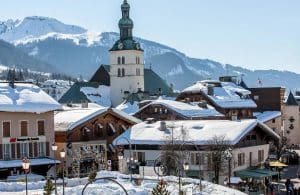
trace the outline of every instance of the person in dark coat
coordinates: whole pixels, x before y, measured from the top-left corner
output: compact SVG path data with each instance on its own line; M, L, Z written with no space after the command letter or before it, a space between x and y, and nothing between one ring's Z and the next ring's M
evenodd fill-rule
M289 180L291 179L287 179L285 183L287 195L293 195L293 191L294 187L293 183Z

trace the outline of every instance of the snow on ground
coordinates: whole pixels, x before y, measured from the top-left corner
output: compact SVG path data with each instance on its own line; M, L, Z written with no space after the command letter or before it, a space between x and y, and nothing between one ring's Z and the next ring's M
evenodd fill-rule
M0 64L0 73L3 71L8 69L10 67L5 66Z
M148 195L156 185L158 181L158 177L152 177L146 176L140 187L129 181L129 175L120 174L119 172L102 171L97 173L97 178L104 177L115 177L118 182L127 190L128 194L133 195ZM200 194L199 187L199 179L183 178L184 185L182 187L183 191L190 192L187 194L210 195L246 195L239 191L233 189L227 188L223 186L214 184L202 180L202 191ZM122 190L118 185L108 181L100 180L90 185L86 189L85 194L95 194L115 195L124 194ZM0 182L0 195L19 195L24 194L25 186L25 182ZM83 187L87 182L87 178L76 178L72 179L66 179L67 184L65 190L65 194L72 195L81 195ZM42 181L38 182L28 182L29 195L43 195L43 187L46 181ZM167 189L173 195L178 195L178 178L174 176L163 177L163 179L168 182ZM62 194L62 188L60 184L58 190L58 194ZM58 179L58 184L62 183L62 181Z
M110 91L110 87L102 85L101 84L98 88L88 87L83 87L79 90L84 93L89 100L90 101L94 103L96 103L102 106L106 107L110 107L111 105Z

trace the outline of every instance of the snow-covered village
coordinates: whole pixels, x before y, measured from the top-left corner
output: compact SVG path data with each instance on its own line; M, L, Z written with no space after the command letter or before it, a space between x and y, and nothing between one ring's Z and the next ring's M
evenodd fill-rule
M244 1L245 5L231 0L226 4L214 1L162 1L104 0L97 2L89 0L71 3L67 0L46 0L41 3L29 1L20 2L13 0L1 5L6 11L0 14L0 195L97 195L195 195L299 195L300 190L300 71L293 61L299 64L299 41L293 40L295 34L300 33L300 22L293 19L300 16L296 8L299 2L293 2L288 7L282 2ZM194 55L214 57L226 63L192 57L180 51ZM244 31L248 32L249 44L242 44ZM98 33L91 30L100 26L108 30ZM274 53L268 55L265 42L272 42L269 49ZM289 65L276 67L274 61L281 63L281 59ZM76 23L86 25L90 30L68 23ZM273 25L289 26L285 29L275 29ZM228 64L232 59L232 63L249 64L237 66ZM172 44L176 49L157 42ZM232 42L231 46L221 45L227 41ZM267 8L262 13L256 6ZM264 25L266 30L254 31ZM88 15L98 19L88 20ZM217 29L223 35L218 37ZM158 42L146 40L153 38ZM66 23L61 22L65 17ZM143 39L136 36L148 37ZM265 64L260 67L254 65Z

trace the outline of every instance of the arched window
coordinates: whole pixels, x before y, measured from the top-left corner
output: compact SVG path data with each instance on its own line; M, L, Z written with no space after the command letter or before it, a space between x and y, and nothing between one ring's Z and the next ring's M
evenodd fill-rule
M121 62L121 57L118 57L118 63L120 66Z
M122 64L125 64L125 58L126 57L122 56Z
M121 77L121 70L122 69L118 68L118 77Z
M126 69L122 68L122 77L126 76L125 75L125 70Z

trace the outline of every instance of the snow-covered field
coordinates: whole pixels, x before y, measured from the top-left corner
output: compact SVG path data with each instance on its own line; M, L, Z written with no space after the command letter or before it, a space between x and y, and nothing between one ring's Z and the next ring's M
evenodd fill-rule
M123 185L130 195L148 195L157 184L158 177L146 177L141 186L137 186L129 181L129 175L124 175L117 172L102 171L97 174L97 178L102 177L114 177L117 181ZM208 182L202 181L202 192L199 191L199 180L187 178L183 178L183 184L182 189L188 193L186 194L191 194L216 195L220 194L225 195L245 195L242 192L232 189L217 185ZM84 194L88 194L97 195L95 194L112 195L125 194L119 186L109 181L100 180L95 183L89 185L86 189ZM19 195L24 194L25 186L25 182L0 182L0 195ZM87 178L76 178L74 179L66 179L67 185L65 189L65 194L81 195L83 187L87 182ZM178 194L178 178L173 176L169 176L163 178L167 183L167 190L173 195ZM43 187L45 183L43 180L39 182L32 182L28 183L29 195L43 195ZM62 188L61 185L58 189L58 194L62 194ZM58 184L62 182L61 180L58 180Z

